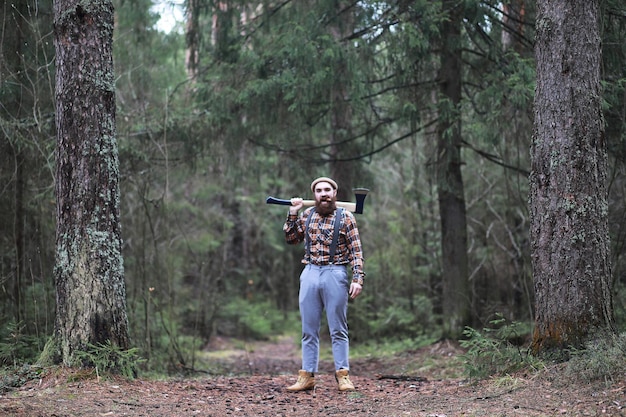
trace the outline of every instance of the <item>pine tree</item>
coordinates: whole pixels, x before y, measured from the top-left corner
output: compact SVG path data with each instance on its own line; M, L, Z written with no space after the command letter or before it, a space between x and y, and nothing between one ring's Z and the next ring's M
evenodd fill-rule
M536 302L536 326L533 338L533 349L537 352L564 349L571 346L581 347L591 338L614 331L611 285L611 262L608 225L607 178L607 155L600 92L600 61L599 2L595 0L540 0L538 5L536 55L537 59L537 84L535 100L535 129L531 151L532 169L530 185L532 260Z
M77 364L77 353L92 345L111 344L123 350L129 349L129 340L121 240L119 179L115 116L115 90L112 53L113 31L113 6L110 0L77 1L73 0L58 0L55 5L56 89L57 145L56 197L57 221L55 280L57 299L57 310L55 330L56 360L68 365Z

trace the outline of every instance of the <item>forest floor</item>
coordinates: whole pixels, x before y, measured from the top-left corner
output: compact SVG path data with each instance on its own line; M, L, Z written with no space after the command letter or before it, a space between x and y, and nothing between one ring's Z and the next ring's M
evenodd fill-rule
M478 381L467 381L463 376L462 350L455 344L443 342L411 351L377 357L358 357L351 360L351 378L357 389L353 392L339 392L336 387L332 362L326 359L321 362L315 390L296 393L286 392L285 387L294 383L300 360L299 348L292 338L282 337L274 341L244 344L218 338L207 350L208 358L221 367L220 375L206 373L202 376L161 380L141 378L132 380L98 377L92 372L63 369L47 369L39 379L30 380L20 387L0 394L0 415L22 417L101 416L271 416L276 417L299 416L408 416L412 417L479 416L626 416L626 377L612 382L582 383L566 377L562 366L554 365L531 374L523 373Z

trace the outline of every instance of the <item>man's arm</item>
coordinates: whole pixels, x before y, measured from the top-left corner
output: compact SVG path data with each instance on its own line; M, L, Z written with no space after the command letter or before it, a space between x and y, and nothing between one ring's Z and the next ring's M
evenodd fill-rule
M356 222L353 214L347 211L346 220L346 238L353 278L349 290L349 294L352 299L356 298L361 293L364 279L365 278L364 267L364 261L361 241Z
M301 219L297 214L293 214L289 213L287 218L283 226L283 230L285 234L286 242L289 244L297 244L303 241L304 237L304 232Z
M302 198L292 198L288 216L283 227L283 231L285 232L286 242L289 244L298 244L304 240L304 223L298 214L299 210L303 207Z

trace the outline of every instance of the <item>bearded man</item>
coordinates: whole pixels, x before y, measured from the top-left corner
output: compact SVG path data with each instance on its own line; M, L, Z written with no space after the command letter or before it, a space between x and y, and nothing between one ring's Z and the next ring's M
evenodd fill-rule
M348 297L355 299L361 294L364 279L362 246L355 218L351 212L336 207L337 183L329 177L319 177L312 182L311 189L315 197L315 207L308 208L299 216L299 210L303 207L302 198L292 198L288 217L283 227L288 245L304 242L305 252L302 262L305 266L300 276L299 303L302 328L302 368L299 372L297 382L286 389L293 392L313 389L315 385L314 374L318 371L319 353L319 335L323 310L325 310L331 339L335 370L335 376L340 391L353 391L355 388L349 377L349 342L347 320ZM352 280L348 278L347 265L351 266Z

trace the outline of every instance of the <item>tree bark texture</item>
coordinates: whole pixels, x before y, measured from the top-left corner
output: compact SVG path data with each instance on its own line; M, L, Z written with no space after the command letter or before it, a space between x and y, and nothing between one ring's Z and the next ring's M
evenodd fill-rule
M84 349L88 344L97 345L109 341L123 350L129 347L128 325L126 311L124 274L121 247L119 168L115 124L115 90L112 53L113 25L113 5L111 0L55 0L55 18L57 150L56 194L57 218L55 281L57 304L55 336L61 350L62 362L67 365L75 364L76 352Z
M443 0L443 11L448 18L443 21L441 31L442 40L441 61L438 78L440 83L439 108L439 118L437 136L437 168L438 194L441 229L442 259L442 308L444 333L451 338L460 336L465 326L471 325L471 301L468 277L466 209L464 195L464 187L461 168L461 124L459 110L461 98L462 66L460 36L462 12L459 2L455 0Z
M613 331L614 324L612 304L607 192L607 156L601 105L600 78L600 62L601 54L597 0L542 0L538 2L537 35L535 50L537 67L534 132L531 154L532 171L530 176L531 246L536 302L536 326L533 338L533 350L537 352L581 345L599 332Z

